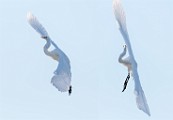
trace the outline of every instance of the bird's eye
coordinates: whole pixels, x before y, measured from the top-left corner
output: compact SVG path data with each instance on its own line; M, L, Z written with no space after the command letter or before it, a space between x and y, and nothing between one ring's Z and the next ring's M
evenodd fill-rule
M123 45L124 48L126 48L126 45Z

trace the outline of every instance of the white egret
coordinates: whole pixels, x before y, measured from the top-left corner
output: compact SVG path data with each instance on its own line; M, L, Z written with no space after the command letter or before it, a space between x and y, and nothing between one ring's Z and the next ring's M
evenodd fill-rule
M62 50L60 50L56 44L52 41L44 27L40 24L36 17L29 12L27 15L27 19L29 23L41 36L41 38L45 39L47 43L45 44L44 49L44 53L48 56L49 56L55 60L59 62L58 66L54 73L54 75L51 80L51 82L58 90L62 92L66 92L68 91L70 96L72 91L71 80L71 68L69 59ZM51 45L51 44L56 48L52 51L50 51L48 50Z
M123 37L128 49L129 56L129 60L128 60L130 64L127 64L123 63L124 61L121 62L129 68L127 69L130 69L132 75L134 80L135 86L134 93L135 91L136 99L136 103L138 108L150 116L150 112L145 95L140 82L137 69L137 64L134 57L133 52L131 48L130 40L129 37L126 25L126 19L124 11L122 6L120 2L120 0L113 0L113 8L116 19L119 25L119 29ZM121 55L120 56L121 58Z

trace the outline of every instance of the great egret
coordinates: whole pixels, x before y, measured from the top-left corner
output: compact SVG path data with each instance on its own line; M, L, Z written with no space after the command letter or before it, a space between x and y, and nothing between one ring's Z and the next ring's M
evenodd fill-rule
M128 49L129 56L129 60L128 60L130 64L126 64L122 63L127 66L130 70L134 80L135 86L134 92L135 91L137 107L144 112L150 116L150 112L145 95L140 82L137 70L137 64L134 57L133 52L131 48L130 40L129 37L126 25L126 19L124 11L122 6L120 2L120 0L113 0L113 8L116 19L119 25L119 29L123 37ZM132 67L128 67L129 65Z
M27 17L27 19L29 23L41 36L41 38L45 39L47 43L45 44L44 49L44 53L48 56L49 56L55 60L59 62L59 64L57 68L54 73L54 75L51 80L51 82L58 90L62 92L66 92L68 91L70 96L72 91L71 80L71 68L69 59L62 50L60 50L56 44L52 41L44 27L42 26L34 15L31 14L33 13L28 12ZM50 51L48 50L51 45L51 44L56 48L52 51Z

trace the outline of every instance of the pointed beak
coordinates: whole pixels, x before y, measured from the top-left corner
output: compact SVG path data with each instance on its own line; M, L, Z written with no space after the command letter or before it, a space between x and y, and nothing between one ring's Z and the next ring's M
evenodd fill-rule
M46 39L47 39L47 36L41 36L41 38Z

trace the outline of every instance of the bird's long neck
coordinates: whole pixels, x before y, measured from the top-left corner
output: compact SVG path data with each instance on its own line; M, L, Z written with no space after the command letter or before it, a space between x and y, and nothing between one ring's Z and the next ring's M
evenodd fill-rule
M118 60L121 64L122 63L124 62L122 58L126 55L126 51L127 51L125 46L124 50L120 55Z
M51 56L51 52L49 51L48 50L51 44L50 40L47 38L45 38L46 42L45 46L44 47L44 53L49 56Z

